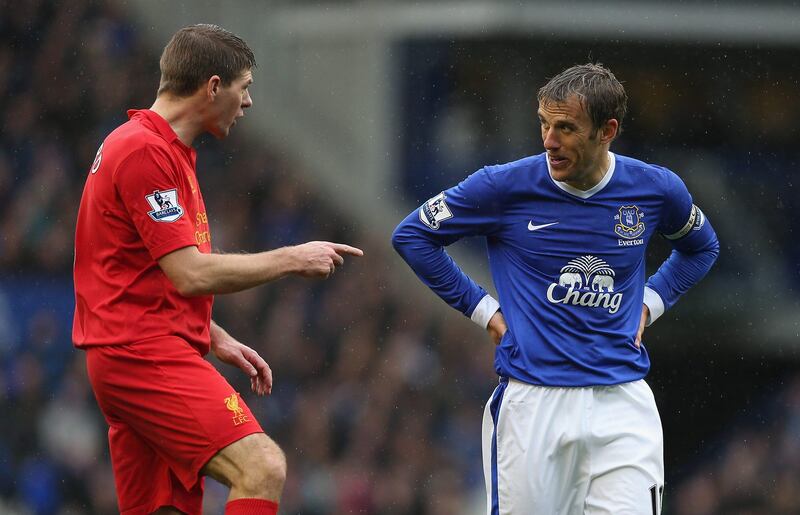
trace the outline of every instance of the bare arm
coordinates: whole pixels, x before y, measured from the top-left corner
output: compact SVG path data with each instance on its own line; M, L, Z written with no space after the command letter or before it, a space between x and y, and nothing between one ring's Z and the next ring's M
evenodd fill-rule
M272 371L263 358L253 349L239 342L212 320L210 325L211 349L215 356L221 361L237 367L250 377L252 391L260 396L271 393L272 385Z
M228 293L240 291L293 274L311 278L328 278L344 261L344 255L360 256L364 253L357 248L342 244L320 241L253 254L203 254L194 246L181 248L164 256L158 260L159 265L181 295L188 296Z

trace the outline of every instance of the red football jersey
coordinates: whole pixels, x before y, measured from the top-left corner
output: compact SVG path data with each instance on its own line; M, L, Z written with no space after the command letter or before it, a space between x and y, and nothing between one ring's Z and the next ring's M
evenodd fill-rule
M196 178L196 151L182 143L167 122L155 112L148 110L130 110L128 121L110 134L100 146L87 178L78 214L75 243L74 279L76 302L73 329L73 342L77 347L129 344L151 338L172 335L181 337L206 355L210 345L209 327L213 295L186 298L180 295L158 265L157 260L172 251L194 245L207 254L211 249L208 218Z

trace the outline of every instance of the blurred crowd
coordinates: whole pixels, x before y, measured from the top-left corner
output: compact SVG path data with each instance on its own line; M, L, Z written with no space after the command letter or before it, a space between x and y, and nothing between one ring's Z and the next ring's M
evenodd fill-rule
M397 262L386 241L372 241L326 202L325 195L304 181L303 174L274 151L248 141L246 121L222 144L206 138L198 142L198 169L210 218L214 248L229 251L266 249L316 239L341 241L365 248L366 258L350 261L329 282L288 279L251 291L217 298L213 317L234 336L257 349L274 369L275 385L272 396L260 400L247 393L248 381L238 371L219 365L288 456L289 472L281 513L312 515L374 514L379 515L466 515L484 510L479 430L484 403L495 385L489 339L457 313L433 313L412 300L391 269ZM125 109L150 107L158 84L158 48L135 30L114 3L89 1L0 0L0 309L0 514L108 514L117 512L104 423L87 383L83 353L73 350L70 339L72 308L71 271L74 222L85 175L103 137L126 118ZM687 481L668 486L667 512L682 515L779 514L800 513L800 385L797 381L748 432L721 436L719 452L700 461ZM221 513L227 493L222 486L207 480L206 513Z
M748 419L734 424L738 429L726 431L697 462L695 472L677 486L669 497L670 514L679 515L791 515L800 513L800 377L796 377L777 396L763 400L757 412L749 414Z
M210 217L214 247L230 251L266 249L316 239L343 241L365 248L367 258L351 261L328 282L288 279L249 292L217 298L213 317L234 336L257 349L271 365L276 380L272 396L263 399L248 395L248 380L237 370L217 364L245 397L268 433L285 449L290 467L281 513L319 514L462 514L481 505L480 423L484 402L494 387L489 341L467 321L432 316L404 299L404 292L387 278L389 242L368 242L351 223L325 205L324 192L312 190L299 173L269 151L247 141L247 122L222 144L206 138L198 143L198 170ZM3 2L0 20L0 100L3 128L0 143L0 448L0 514L108 514L116 512L113 479L108 459L105 425L87 383L83 353L72 349L70 333L72 307L71 273L74 221L85 176L103 136L125 119L125 109L149 107L156 95L158 49L149 48L112 3L62 1ZM220 485L207 480L206 512L222 513L227 491Z

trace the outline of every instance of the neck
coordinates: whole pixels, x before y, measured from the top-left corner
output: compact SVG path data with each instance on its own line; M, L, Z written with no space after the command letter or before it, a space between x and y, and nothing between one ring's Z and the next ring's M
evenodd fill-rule
M608 148L604 148L595 163L590 170L579 179L575 180L568 180L564 182L572 187L582 191L587 191L600 183L608 171L610 164Z
M199 107L193 97L175 97L165 94L158 96L150 109L158 114L167 121L178 137L185 145L190 146L195 138L204 132L201 113Z

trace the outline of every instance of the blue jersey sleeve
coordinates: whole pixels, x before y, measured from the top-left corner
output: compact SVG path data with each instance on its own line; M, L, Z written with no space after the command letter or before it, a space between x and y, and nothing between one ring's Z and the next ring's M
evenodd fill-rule
M673 250L670 256L648 280L646 286L657 294L663 304L661 312L670 308L691 287L702 279L712 267L719 254L719 242L715 232L704 213L692 202L692 198L683 182L673 173L667 172L666 178L665 199L659 230L672 244ZM653 320L661 314L657 312L651 315Z
M487 295L486 291L465 274L443 248L464 237L491 234L496 224L499 201L496 185L485 168L473 174L456 186L445 191L423 203L421 207L409 214L396 228L392 236L392 243L395 249L423 282L448 304L469 317L481 300Z

